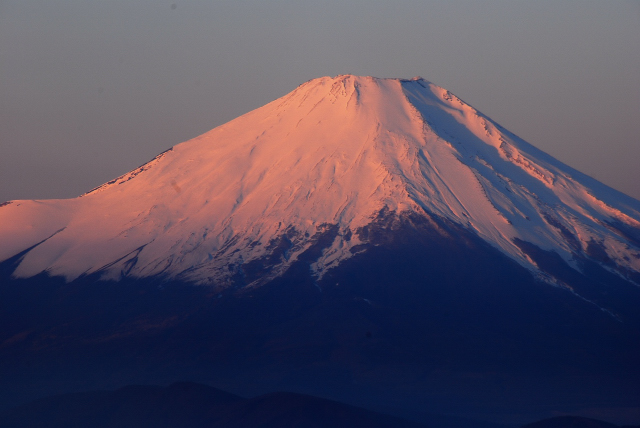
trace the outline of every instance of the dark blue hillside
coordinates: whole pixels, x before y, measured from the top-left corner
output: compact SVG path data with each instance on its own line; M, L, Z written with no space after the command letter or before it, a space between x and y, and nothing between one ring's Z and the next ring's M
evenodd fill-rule
M243 398L198 383L183 382L172 384L165 388L156 386L129 386L113 391L101 391L67 394L45 398L23 405L0 414L0 425L6 428L33 428L38 427L59 428L119 428L123 427L136 428L338 428L426 428L422 424L307 395L279 392L248 399Z
M573 270L558 257L523 242L520 246L579 294L535 280L532 274L463 228L428 215L401 216L384 211L372 225L356 232L367 243L352 257L318 280L311 275L310 264L317 259L335 231L329 227L287 272L260 288L232 287L220 293L211 288L166 281L159 277L106 283L88 275L70 283L43 275L27 279L9 279L15 259L0 264L3 276L0 291L0 389L2 408L54 393L110 388L133 383L164 384L183 379L209 383L248 396L279 390L299 391L358 405L474 416L491 415L524 422L581 407L634 407L640 398L640 288L608 272L597 260L583 259L586 275Z

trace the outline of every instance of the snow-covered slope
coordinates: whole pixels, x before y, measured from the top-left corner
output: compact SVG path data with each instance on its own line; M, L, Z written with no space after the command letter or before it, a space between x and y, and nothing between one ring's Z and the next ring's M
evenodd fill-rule
M171 148L146 164L73 200L12 201L0 206L0 261L27 250L13 275L26 278L44 271L72 280L84 274L99 273L105 279L159 275L197 283L224 286L249 262L272 255L269 277L280 275L328 227L338 228L334 240L313 265L316 276L353 255L361 240L358 229L372 222L382 209L398 214L410 211L443 217L465 227L541 277L553 282L520 248L525 241L556 253L579 270L578 259L584 255L597 259L610 270L627 277L640 273L640 202L614 190L570 168L513 135L447 91L420 78L401 80L346 75L311 80L287 95L196 138ZM285 239L287 243L285 250L273 252Z

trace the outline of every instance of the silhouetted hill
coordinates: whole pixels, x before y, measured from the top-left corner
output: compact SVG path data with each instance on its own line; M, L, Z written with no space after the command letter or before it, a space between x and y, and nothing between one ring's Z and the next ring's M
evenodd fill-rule
M286 392L276 392L254 398L235 406L220 419L215 421L215 427L241 428L295 427L306 428L339 427L365 428L374 427L399 427L413 428L424 427L424 425L392 416L385 415L334 401L301 394Z
M33 428L37 427L60 428L148 428L259 428L279 427L332 428L346 427L355 428L418 428L426 426L418 423L329 400L296 393L276 392L249 399L245 399L217 389L196 383L183 382L173 384L165 388L157 386L129 386L113 391L97 391L59 395L42 399L23 405L0 414L0 426L4 428Z
M524 426L521 428L618 428L618 426L610 423L594 419L576 416L560 416L538 421Z

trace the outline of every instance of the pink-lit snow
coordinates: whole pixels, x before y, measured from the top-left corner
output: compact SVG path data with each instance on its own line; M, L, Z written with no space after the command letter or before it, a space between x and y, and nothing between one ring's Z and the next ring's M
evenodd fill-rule
M385 207L396 212L426 210L468 228L534 273L539 273L537 266L514 242L515 237L559 254L572 265L574 252L584 251L591 240L602 244L611 260L625 269L640 271L640 250L608 224L615 221L640 229L640 203L562 164L507 131L447 91L423 79L402 80L345 75L311 80L287 95L167 151L149 163L78 198L66 200L16 201L0 207L0 261L44 241L28 252L13 275L24 278L45 271L71 280L81 275L101 271L104 278L118 279L123 275L139 277L159 274L203 284L224 284L229 278L228 265L246 263L264 255L266 243L292 227L311 236L328 223L339 225L339 235L314 266L317 275L352 255L350 248L359 244L357 235L345 240L345 235L371 222L376 213ZM309 244L302 243L272 275L283 272ZM578 238L575 243L565 238L563 229ZM126 263L137 256L136 264Z

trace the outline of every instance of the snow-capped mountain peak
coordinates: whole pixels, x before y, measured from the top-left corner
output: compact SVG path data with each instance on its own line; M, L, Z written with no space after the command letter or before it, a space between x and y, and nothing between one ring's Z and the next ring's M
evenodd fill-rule
M326 240L311 265L317 276L358 253L367 238L361 231L383 212L396 216L409 212L450 221L471 231L531 271L545 276L543 269L522 250L523 241L556 253L578 269L581 255L594 257L620 275L629 277L640 273L640 203L572 169L510 133L449 92L419 77L408 80L343 75L310 80L285 96L165 152L148 163L81 196L70 200L16 201L0 206L0 261L26 250L13 275L21 278L44 272L72 279L96 272L106 279L160 275L196 283L226 286L259 260L263 275L247 282L256 285L281 274L319 239Z

